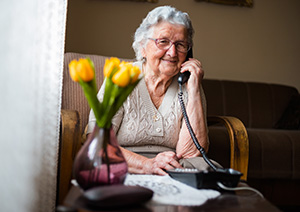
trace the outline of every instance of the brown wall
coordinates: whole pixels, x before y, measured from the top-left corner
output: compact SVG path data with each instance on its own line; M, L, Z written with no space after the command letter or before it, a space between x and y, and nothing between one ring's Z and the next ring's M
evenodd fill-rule
M190 0L161 0L156 4L126 1L110 0L69 0L68 11L66 43L66 52L90 53L127 58L134 58L134 53L131 47L133 33L147 13L156 6L163 5L171 5L189 13L196 31L194 39L194 56L203 62L206 78L238 80L247 81L278 83L296 86L300 92L300 72L299 68L300 50L300 0L254 0L254 8L249 8L234 6L228 6Z

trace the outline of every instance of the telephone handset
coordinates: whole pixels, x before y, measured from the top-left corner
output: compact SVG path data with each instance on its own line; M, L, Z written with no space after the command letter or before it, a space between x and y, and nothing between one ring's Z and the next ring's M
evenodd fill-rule
M185 72L180 74L178 78L178 82L180 85L184 85L182 84L186 83L190 76L190 72L189 71L185 71ZM187 52L187 56L185 61L186 61L190 58L193 58L193 53L192 48Z
M190 72L189 71L185 71L185 72L180 74L178 78L178 82L180 85L184 85L182 84L186 83L190 76Z

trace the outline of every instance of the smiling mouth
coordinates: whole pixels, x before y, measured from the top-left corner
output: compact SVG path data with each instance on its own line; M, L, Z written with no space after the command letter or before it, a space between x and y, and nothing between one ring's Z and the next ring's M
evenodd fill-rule
M168 62L173 63L177 63L177 60L167 59L163 59L162 57L162 60Z

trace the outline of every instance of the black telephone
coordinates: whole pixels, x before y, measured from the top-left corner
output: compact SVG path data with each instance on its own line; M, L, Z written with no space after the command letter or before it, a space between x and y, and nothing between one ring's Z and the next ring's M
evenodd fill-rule
M174 179L196 188L207 188L220 190L222 186L236 187L242 175L240 172L229 168L230 169L217 168L210 160L206 155L206 153L199 143L195 135L191 126L186 112L185 107L182 96L183 95L182 88L183 84L189 79L190 74L189 70L185 72L180 74L178 80L180 91L178 95L180 104L182 109L183 116L192 139L197 148L201 153L203 158L206 162L214 171L200 171L196 169L181 169L167 170L166 172ZM192 49L188 52L186 60L192 57Z
M191 73L187 71L185 72L180 74L178 78L178 82L181 86L182 85L189 79L190 74ZM187 53L186 60L185 60L186 62L189 58L193 58L193 54L192 47Z

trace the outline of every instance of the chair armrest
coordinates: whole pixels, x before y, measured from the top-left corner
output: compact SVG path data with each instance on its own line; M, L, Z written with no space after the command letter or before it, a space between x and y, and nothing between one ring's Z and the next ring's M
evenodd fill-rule
M61 204L66 196L69 190L71 185L72 173L73 163L76 155L81 146L82 142L81 137L81 130L79 112L74 110L67 110L61 109L61 119L60 123L61 131L60 129L59 156L58 168L57 199L57 204Z
M225 126L229 135L230 143L230 168L237 170L243 173L242 180L247 180L248 169L249 153L249 143L247 131L244 125L238 118L227 116L210 116L207 118L208 124L209 126L215 124L221 124Z

